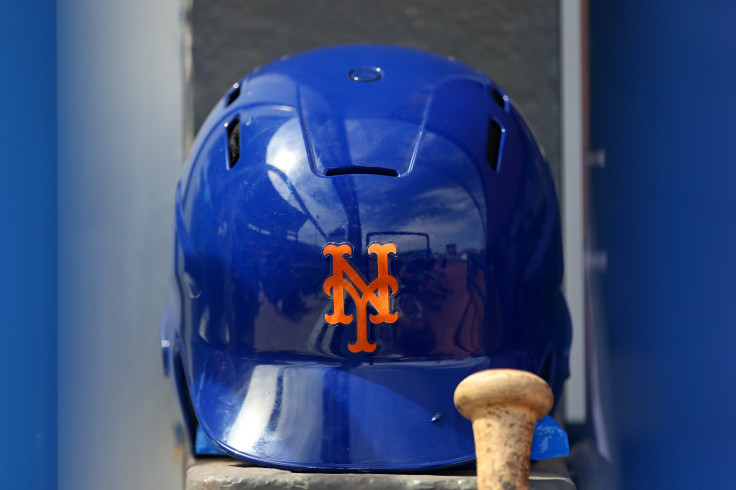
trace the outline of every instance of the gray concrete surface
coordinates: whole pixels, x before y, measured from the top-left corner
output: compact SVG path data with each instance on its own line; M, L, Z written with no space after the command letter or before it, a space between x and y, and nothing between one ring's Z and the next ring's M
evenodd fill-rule
M300 473L254 466L228 458L213 458L196 461L187 471L187 490L213 490L217 489L246 490L268 489L335 490L370 489L395 490L469 490L478 488L474 470L448 470L431 474L346 474ZM575 486L568 473L563 459L554 459L533 463L532 472L530 476L530 490L574 490Z

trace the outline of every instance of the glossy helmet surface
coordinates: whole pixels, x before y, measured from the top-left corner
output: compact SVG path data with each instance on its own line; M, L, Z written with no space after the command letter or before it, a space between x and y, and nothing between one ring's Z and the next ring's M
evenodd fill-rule
M176 188L174 286L161 329L165 360L178 391L191 439L197 423L216 446L235 457L275 467L335 471L382 471L441 468L474 460L472 426L453 408L453 389L467 375L485 368L518 368L542 375L558 397L567 374L571 323L559 288L563 271L557 198L548 165L522 117L504 92L483 74L455 60L405 48L363 45L320 49L279 60L256 70L235 85L214 108L199 133Z

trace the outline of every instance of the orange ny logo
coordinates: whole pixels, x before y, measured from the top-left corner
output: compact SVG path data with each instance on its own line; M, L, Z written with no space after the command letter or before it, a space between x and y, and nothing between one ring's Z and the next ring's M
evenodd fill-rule
M389 254L397 255L396 245L392 243L382 244L374 243L369 246L368 253L377 257L378 277L368 285L346 258L352 255L353 250L350 244L345 243L340 245L326 244L323 250L323 256L332 256L332 275L325 280L323 287L324 292L333 299L333 313L324 315L327 323L334 325L342 324L347 325L353 322L354 315L345 313L344 308L345 291L353 299L356 308L357 322L357 331L356 342L348 345L349 350L354 353L363 352L370 353L376 351L376 344L369 342L367 334L367 309L369 302L377 312L369 315L373 324L397 322L398 314L389 312L389 296L396 294L398 287L398 280L389 274Z

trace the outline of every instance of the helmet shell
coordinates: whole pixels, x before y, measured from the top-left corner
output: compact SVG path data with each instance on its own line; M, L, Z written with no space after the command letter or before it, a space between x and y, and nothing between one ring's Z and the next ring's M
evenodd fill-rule
M256 70L233 87L211 112L198 135L177 187L173 270L174 288L162 329L169 364L191 432L198 423L216 446L237 457L277 467L334 471L385 471L447 467L474 459L472 427L455 409L451 397L458 382L477 370L500 367L522 369L543 375L558 397L566 377L570 334L569 316L559 289L563 271L557 199L548 165L521 115L503 91L483 74L455 60L405 48L382 46L350 46L325 48L281 59Z

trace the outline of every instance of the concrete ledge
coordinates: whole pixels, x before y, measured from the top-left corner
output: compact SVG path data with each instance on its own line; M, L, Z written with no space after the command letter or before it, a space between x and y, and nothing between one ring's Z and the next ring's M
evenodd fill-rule
M197 459L187 470L186 490L208 490L221 489L244 490L269 489L306 489L335 490L364 489L406 490L468 490L478 488L474 469L466 470L450 470L428 474L348 474L302 473L259 467L228 458ZM563 459L553 459L533 463L530 484L530 490L574 490L575 486L570 477Z

